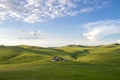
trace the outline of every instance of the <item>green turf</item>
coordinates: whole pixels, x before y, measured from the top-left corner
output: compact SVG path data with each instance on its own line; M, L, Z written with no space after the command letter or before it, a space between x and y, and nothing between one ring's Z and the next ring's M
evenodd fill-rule
M99 46L94 47L82 46L76 46L76 45L60 47L52 48L44 48L32 46L27 46L23 45L19 46L0 46L0 80L119 80L120 78L120 45L111 44L113 45ZM51 62L50 60L55 56L57 56L65 58L68 61L60 62L61 61L55 62Z

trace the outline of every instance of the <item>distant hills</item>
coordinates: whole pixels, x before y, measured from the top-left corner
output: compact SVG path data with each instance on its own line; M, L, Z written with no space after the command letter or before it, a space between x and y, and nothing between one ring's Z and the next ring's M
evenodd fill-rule
M60 47L49 48L45 48L33 46L22 45L20 46L0 46L0 64L5 63L20 63L33 62L42 61L46 60L49 61L53 58L51 57L57 56L62 57L68 60L73 61L89 63L101 63L112 64L110 63L115 64L120 64L120 45L112 44L111 45L97 46L89 46L75 45L71 45Z

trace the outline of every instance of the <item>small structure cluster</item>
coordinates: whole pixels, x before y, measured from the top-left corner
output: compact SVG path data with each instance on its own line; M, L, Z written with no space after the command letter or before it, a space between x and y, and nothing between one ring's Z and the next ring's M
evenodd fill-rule
M65 61L65 59L61 57L55 56L54 56L51 61L53 62L58 61Z

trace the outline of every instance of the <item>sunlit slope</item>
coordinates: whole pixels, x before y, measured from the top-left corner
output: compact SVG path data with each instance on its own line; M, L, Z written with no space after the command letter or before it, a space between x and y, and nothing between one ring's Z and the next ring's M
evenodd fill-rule
M53 56L57 56L62 57L68 60L73 60L73 56L72 58L69 54L69 52L59 49L55 48L45 48L41 47L31 46L21 45L23 46L19 46L21 47L25 49L26 49L37 52L44 54L42 55L47 55L53 57ZM51 60L50 58L49 60Z
M36 62L42 60L42 61L47 60L51 61L49 60L51 60L53 56L58 56L63 57L67 56L67 52L61 51L63 50L59 50L52 48L44 48L32 46L27 46L23 45L25 46L0 46L0 63L16 63L23 62L21 63L26 62Z
M110 44L112 45L98 46L91 47L83 46L66 46L58 48L56 48L64 51L69 52L70 56L76 59L76 61L84 62L91 63L100 63L115 64L119 64L120 62L120 45Z
M104 46L98 47L91 49L90 48L88 53L90 53L88 55L79 57L78 60L84 62L99 63L115 64L120 64L120 45L108 45Z
M19 47L15 46L14 47L12 46L7 47L9 46L1 46L0 49L0 63L9 63L24 62L31 62L45 59L49 58L51 56L43 55L43 53L33 51Z
M94 47L84 46L75 46L77 45L68 46L53 48L46 48L31 46L24 46L26 45L18 46L0 46L0 63L9 63L26 62L34 62L34 61L36 62L42 60L42 61L47 60L51 60L53 56L57 56L62 57L68 60L81 62L90 63L100 63L115 64L119 64L120 62L120 45L119 45L111 44L113 45L99 46Z
M81 46L77 45L68 45L70 46L59 47L55 49L62 50L68 53L69 56L75 60L77 60L79 57L88 55L90 50L96 47Z
M58 56L63 56L68 54L65 52L66 51L56 49L54 48L45 48L41 47L31 46L21 45L23 46L19 46L22 48L33 51L37 52L42 53L45 55L53 56L57 55Z

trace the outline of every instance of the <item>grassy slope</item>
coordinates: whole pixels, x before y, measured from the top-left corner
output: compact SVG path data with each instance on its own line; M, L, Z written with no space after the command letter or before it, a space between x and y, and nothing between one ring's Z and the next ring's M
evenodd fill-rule
M67 52L69 52L71 57L76 58L76 62L77 61L88 63L98 63L96 64L100 63L109 64L114 65L112 64L120 65L119 62L120 64L120 46L118 45L113 45L115 44L111 45L102 46L94 47L87 47L83 46L83 47L74 46L70 47L72 46L67 46L59 48L56 48Z
M50 57L46 55L45 55L42 53L34 51L27 49L26 49L19 47L15 46L11 47L1 46L0 49L0 63L9 63L7 64L12 63L16 63L20 62L18 63L23 62L21 63L28 62L36 61L46 58Z
M95 47L75 46L68 46L57 48L45 48L26 46L21 46L7 47L1 46L0 49L0 80L118 80L120 79L119 74L120 76L120 46L118 45L108 45L104 46ZM70 61L62 62L50 62L50 60L54 55L58 55L59 56L64 57Z

